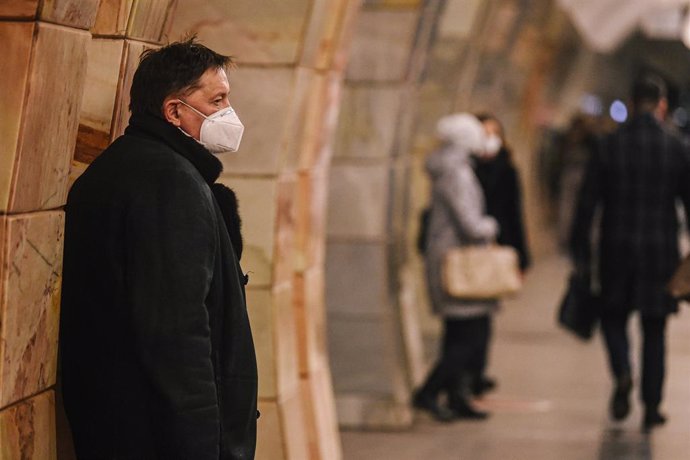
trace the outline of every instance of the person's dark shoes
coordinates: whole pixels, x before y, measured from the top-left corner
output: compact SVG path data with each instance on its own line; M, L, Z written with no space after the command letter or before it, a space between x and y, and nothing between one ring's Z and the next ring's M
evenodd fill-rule
M495 379L482 375L481 375L474 378L471 387L471 391L473 395L478 397L482 396L486 393L492 391L497 387L497 383Z
M452 410L439 404L436 399L421 391L418 391L413 398L413 407L420 410L427 412L437 421L445 423L453 421L455 419L455 415Z
M467 399L462 398L453 400L449 405L449 409L453 411L458 419L475 420L484 420L489 417L489 413L478 409L471 404Z
M618 379L611 398L610 407L611 415L614 420L619 421L625 419L628 415L630 411L630 394L632 387L632 378L628 375L621 377Z
M650 410L648 409L645 413L643 421L643 431L650 431L651 429L664 424L667 420L666 416L662 415L657 409Z

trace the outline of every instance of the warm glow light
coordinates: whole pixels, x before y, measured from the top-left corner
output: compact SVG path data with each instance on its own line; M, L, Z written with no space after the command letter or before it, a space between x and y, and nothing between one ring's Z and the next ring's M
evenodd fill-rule
M609 111L611 118L615 121L619 123L623 123L627 120L628 116L628 111L626 106L623 102L619 100L615 100L611 105Z

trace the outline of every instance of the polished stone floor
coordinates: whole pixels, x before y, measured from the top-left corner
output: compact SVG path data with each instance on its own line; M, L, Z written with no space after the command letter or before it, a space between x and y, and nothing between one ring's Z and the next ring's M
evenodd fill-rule
M529 276L525 290L519 299L508 302L495 320L496 330L489 374L496 377L500 384L498 390L481 402L493 415L485 422L458 422L447 425L438 424L419 414L412 430L405 432L343 432L344 456L346 460L647 460L675 460L690 459L690 313L686 305L670 324L668 338L668 370L663 410L669 417L669 423L647 436L640 431L641 413L636 394L634 410L626 421L619 423L610 422L606 411L611 387L600 337L588 343L579 342L557 327L554 320L555 310L563 289L568 267L563 258L551 257L538 263ZM629 326L637 345L637 322L635 317Z

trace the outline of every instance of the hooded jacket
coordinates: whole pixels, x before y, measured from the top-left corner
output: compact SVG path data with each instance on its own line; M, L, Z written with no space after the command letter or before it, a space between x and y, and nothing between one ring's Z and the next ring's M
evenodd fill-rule
M432 183L431 198L431 207L428 234L428 244L425 255L427 284L432 305L435 312L445 317L456 318L470 318L489 314L497 308L497 301L466 301L453 298L446 294L442 282L442 272L443 260L449 249L459 246L488 243L498 235L498 227L494 219L486 215L483 193L469 161L469 148L461 143L448 143L430 155L426 163L426 170Z
M81 459L253 459L256 439L257 373L255 353L245 301L245 279L239 264L241 242L235 196L229 189L213 184L222 170L221 162L199 144L159 117L149 115L134 115L126 132L98 157L72 187L67 203L60 343L62 386L66 412L71 426L77 455ZM214 193L225 208L223 213Z

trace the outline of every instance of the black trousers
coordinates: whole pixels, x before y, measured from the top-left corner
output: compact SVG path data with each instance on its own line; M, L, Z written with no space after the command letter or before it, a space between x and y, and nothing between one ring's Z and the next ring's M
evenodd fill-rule
M647 408L654 409L659 405L662 399L663 386L665 374L665 341L666 317L648 317L640 316L640 324L643 338L642 343L641 398ZM615 378L631 374L631 367L627 326L631 311L621 311L613 313L607 312L601 317L601 325L608 353L610 368Z
M491 343L493 332L493 316L487 316L487 328L485 337L478 353L471 357L468 366L468 371L476 378L484 376L488 365L490 345Z
M470 369L472 361L478 354L482 354L486 346L490 329L490 315L476 318L464 319L446 319L444 336L441 349L441 355L436 365L429 375L421 390L424 393L432 397L437 397L443 390L448 391L450 399L455 396L455 390L460 387L460 383Z

